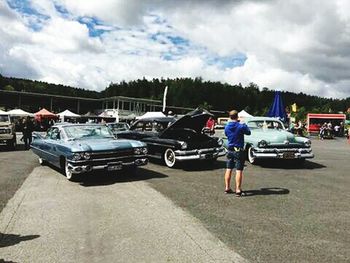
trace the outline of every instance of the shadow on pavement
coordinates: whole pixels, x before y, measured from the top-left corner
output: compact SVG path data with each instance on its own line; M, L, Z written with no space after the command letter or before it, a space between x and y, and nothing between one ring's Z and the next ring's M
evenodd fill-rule
M22 151L27 151L30 149L25 149L25 148L24 144L18 144L16 147L16 149L12 149L8 147L5 145L0 145L0 152L7 152Z
M258 190L244 190L244 192L245 196L249 196L264 195L281 195L288 194L290 193L289 189L276 187L272 187L270 188L262 188Z
M0 233L0 248L2 247L6 247L15 245L23 241L27 241L35 239L41 236L39 235L31 235L23 236L15 234L8 234Z
M293 160L263 160L265 161L260 161L257 165L262 167L265 168L287 169L294 169L303 170L301 169L309 170L326 168L328 166L307 160L304 163Z
M142 168L137 168L136 171L130 170L124 170L116 173L110 172L98 172L90 173L82 175L77 180L80 185L86 187L106 185L109 185L117 183L121 183L147 180L155 178L165 178L169 177L164 174L149 170Z
M13 261L8 261L3 259L0 259L0 263L17 263Z

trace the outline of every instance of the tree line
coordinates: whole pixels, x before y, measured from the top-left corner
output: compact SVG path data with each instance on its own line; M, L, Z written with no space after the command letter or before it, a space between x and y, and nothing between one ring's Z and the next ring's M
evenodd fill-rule
M24 79L4 77L0 75L0 89L7 90L21 91L78 97L97 98L101 98L115 96L120 96L133 97L162 100L165 87L168 86L167 105L192 108L201 107L211 110L227 111L233 108L240 110L244 109L252 115L265 115L273 101L275 91L265 87L259 88L258 84L251 83L245 87L240 84L234 85L219 82L205 81L201 78L190 78L160 79L156 78L149 80L145 78L126 82L112 83L100 92L43 82ZM307 112L322 113L330 113L345 112L350 106L350 97L342 99L335 99L309 95L302 93L295 93L282 90L281 94L286 108L296 102L298 109L297 118L303 118Z

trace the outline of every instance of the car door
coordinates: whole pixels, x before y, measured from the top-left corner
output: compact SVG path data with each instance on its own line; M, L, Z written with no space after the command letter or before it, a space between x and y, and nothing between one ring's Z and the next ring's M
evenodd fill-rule
M60 155L58 151L57 146L60 142L61 138L60 137L60 132L58 128L57 127L53 127L47 135L46 144L45 148L46 147L48 154L49 161L55 165L58 166L60 165Z

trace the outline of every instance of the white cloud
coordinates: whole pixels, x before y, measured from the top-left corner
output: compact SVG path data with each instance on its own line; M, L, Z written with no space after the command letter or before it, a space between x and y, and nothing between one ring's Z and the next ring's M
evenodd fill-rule
M253 81L262 87L340 98L350 96L350 14L349 1L344 0L330 1L308 1L307 6L303 0L237 1L170 1L148 0L142 1L104 0L96 1L74 0L37 0L31 2L31 7L49 18L44 19L33 14L24 14L9 8L5 2L0 2L0 35L0 73L11 76L25 77L97 90L104 89L109 83L146 77L194 77L201 76L205 79L236 84L240 82L245 85ZM228 68L205 60L212 55L232 57L238 53L244 53L248 58L242 67ZM167 36L179 36L188 40L188 44L183 46L175 43ZM57 11L54 4L66 9L68 13L63 14ZM105 31L100 37L91 37L95 30ZM37 23L40 29L33 30L32 23Z

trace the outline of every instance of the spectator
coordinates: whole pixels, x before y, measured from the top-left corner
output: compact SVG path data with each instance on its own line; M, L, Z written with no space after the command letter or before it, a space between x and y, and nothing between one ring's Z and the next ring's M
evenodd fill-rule
M215 119L214 121L213 117L211 117L207 120L206 127L209 131L210 136L211 135L214 135L215 131Z

